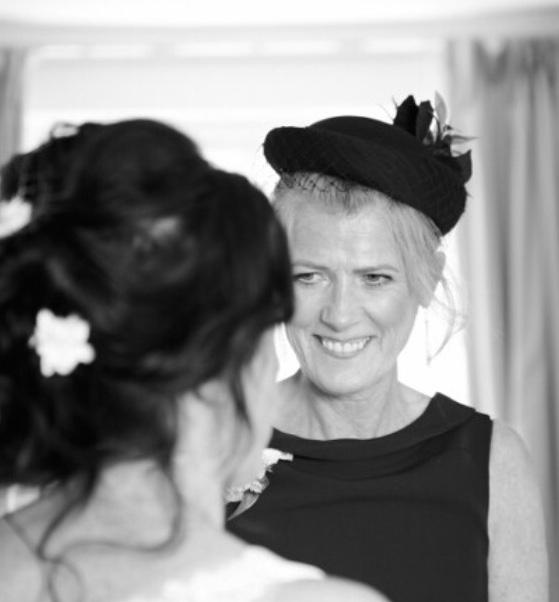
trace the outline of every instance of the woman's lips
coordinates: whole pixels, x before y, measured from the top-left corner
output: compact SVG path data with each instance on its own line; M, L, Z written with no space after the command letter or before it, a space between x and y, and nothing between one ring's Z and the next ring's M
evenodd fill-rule
M330 355L340 358L350 358L356 356L365 348L372 338L371 336L362 337L342 340L316 335L315 336L322 348Z

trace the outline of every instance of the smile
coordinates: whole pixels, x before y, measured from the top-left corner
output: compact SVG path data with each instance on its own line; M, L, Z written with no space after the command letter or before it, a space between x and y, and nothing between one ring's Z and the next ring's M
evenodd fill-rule
M369 342L372 337L365 337L353 339L346 341L341 341L334 339L323 337L317 335L316 337L324 349L332 355L339 357L352 357L362 351Z

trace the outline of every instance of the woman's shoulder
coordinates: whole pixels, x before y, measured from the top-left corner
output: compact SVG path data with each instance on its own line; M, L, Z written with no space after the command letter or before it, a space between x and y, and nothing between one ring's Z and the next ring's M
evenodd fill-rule
M267 597L263 598L257 602L338 602L345 599L354 602L390 602L382 594L363 584L333 577L326 577L319 581L297 581L279 586Z
M42 575L36 558L29 547L11 524L8 517L0 518L0 601L5 602L24 602L28 600L36 600L42 586Z
M189 575L161 581L160 591L152 593L133 594L128 584L117 596L118 587L110 599L140 602L151 602L162 599L179 601L188 598L207 601L221 600L245 602L250 599L256 602L336 602L344 596L354 602L386 602L385 598L363 585L335 578L326 577L323 571L313 566L285 559L262 547L241 543L235 547L235 557L226 552L227 560L220 562L218 566L200 566ZM4 602L25 602L37 599L44 586L42 573L37 559L14 524L6 517L0 520L0 599Z
M266 583L289 583L295 581L319 581L324 579L325 575L323 571L317 567L307 564L286 559L263 547L243 544L242 552L230 563L228 569L232 577L238 578L244 574L243 580Z
M503 514L509 514L513 512L520 512L527 507L539 506L540 493L536 476L530 455L522 438L515 430L496 418L493 423L491 443L489 472L490 476L491 508L493 519L498 518ZM512 499L515 503L511 504Z
M323 571L314 566L285 559L264 548L257 546L248 546L244 554L246 563L252 570L257 569L259 578L267 582L268 586L257 602L337 602L345 597L353 602L387 602L385 598L367 586L343 579L326 576Z
M492 493L514 492L521 499L538 487L530 455L522 438L515 430L499 419L493 419L490 455L490 477Z
M505 599L503 592L515 591L520 593L518 599L531 600L547 600L547 561L545 529L539 484L527 448L519 434L500 420L494 420L491 445L490 462L490 488L488 528L491 543L489 560L490 592L495 599Z
M313 566L285 559L262 547L242 544L236 557L230 557L216 565L200 566L188 576L178 576L164 581L158 591L150 595L143 594L119 599L119 602L153 602L182 602L186 600L195 600L199 602L338 602L343 596L355 602L387 602L384 598L373 593L368 587L337 579L329 578L319 569Z

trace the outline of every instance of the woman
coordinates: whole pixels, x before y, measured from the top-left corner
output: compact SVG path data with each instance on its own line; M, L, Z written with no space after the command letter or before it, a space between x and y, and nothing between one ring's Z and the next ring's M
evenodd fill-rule
M326 578L320 570L281 559L265 550L245 544L223 531L222 492L232 480L250 478L260 470L259 457L268 437L277 391L274 381L277 368L269 329L291 315L292 293L284 234L264 196L241 177L211 168L189 138L167 126L145 119L70 131L70 138L54 138L19 167L30 171L14 181L38 185L0 208L26 206L22 198L45 194L19 222L15 211L0 241L0 482L44 489L40 499L0 520L0 598L2 602L59 601L142 602L312 600L355 596L359 600L381 600L364 587ZM60 148L71 150L61 162Z
M300 371L283 383L286 396L270 446L294 457L276 466L268 487L251 509L241 503L230 523L230 530L251 542L267 546L286 557L313 563L332 573L374 584L395 602L502 602L547 600L547 572L542 514L535 480L520 438L503 424L437 393L432 399L398 381L397 359L407 341L419 306L430 306L437 284L443 283L444 254L439 249L441 237L453 228L464 210L470 167L470 154L455 156L450 146L457 136L444 121L444 106L438 101L438 116L427 101L417 106L412 96L399 106L393 124L362 117L333 117L304 128L282 127L270 131L263 146L266 158L280 176L273 200L287 231L292 257L297 309L286 331L300 363Z

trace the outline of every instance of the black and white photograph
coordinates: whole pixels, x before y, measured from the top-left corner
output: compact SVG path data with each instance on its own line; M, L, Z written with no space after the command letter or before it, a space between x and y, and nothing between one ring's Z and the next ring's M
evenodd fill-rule
M0 0L0 602L559 602L559 0L282 0Z

